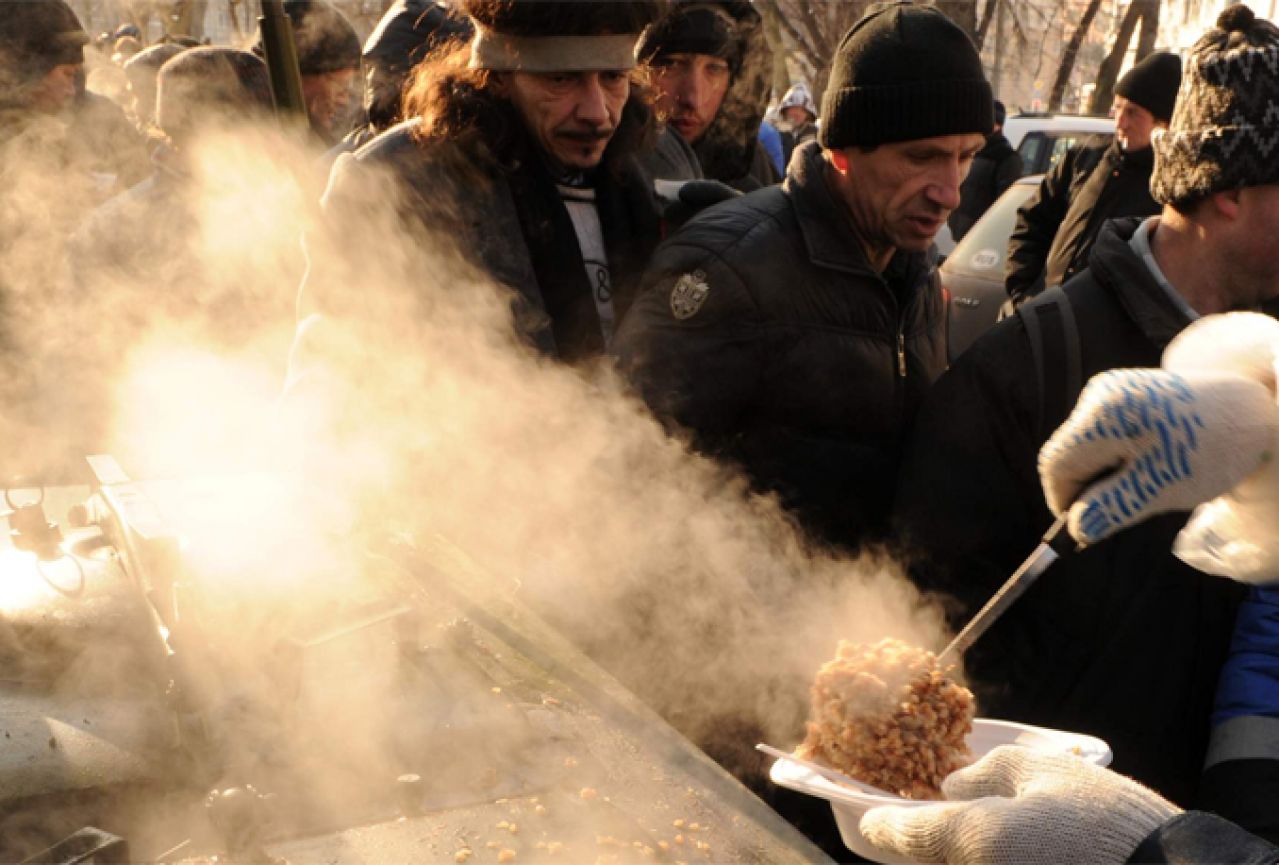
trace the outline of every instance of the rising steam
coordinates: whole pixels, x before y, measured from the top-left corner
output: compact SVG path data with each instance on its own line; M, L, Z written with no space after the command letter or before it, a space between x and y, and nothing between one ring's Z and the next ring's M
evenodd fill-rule
M135 477L270 476L187 516L196 570L237 606L237 640L253 647L255 629L278 631L280 607L244 618L255 601L296 604L284 618L294 625L329 602L359 591L357 555L342 538L397 534L418 544L440 537L467 553L492 579L491 592L531 605L693 739L721 748L763 740L790 747L800 739L810 677L841 638L866 643L891 635L931 649L943 644L941 614L917 595L891 560L869 554L852 561L811 547L773 499L751 494L739 474L696 455L660 427L605 363L574 370L540 357L515 338L507 294L467 266L447 224L429 241L404 233L397 214L403 191L374 177L361 210L322 220L314 206L324 175L311 152L271 127L209 139L190 160L169 201L182 229L119 218L105 227L121 232L95 252L59 241L101 197L90 182L35 159L0 159L5 224L19 227L4 246L11 371L0 384L12 448L4 460L9 473L71 464L79 453L112 451ZM282 396L294 325L294 296L306 267L309 284L344 293L346 315L310 320L292 359L293 381ZM364 711L378 702L366 693L344 705ZM729 729L743 741L723 742Z

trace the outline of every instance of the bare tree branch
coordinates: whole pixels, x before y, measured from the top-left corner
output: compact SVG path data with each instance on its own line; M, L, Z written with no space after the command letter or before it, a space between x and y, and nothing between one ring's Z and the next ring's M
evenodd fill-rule
M982 15L974 36L974 42L979 52L982 50L987 33L992 22L995 18L998 10L1000 0L986 0Z
M1099 114L1108 110L1113 99L1113 89L1117 81L1118 73L1126 55L1138 22L1142 15L1142 4L1136 0L1131 0L1121 21L1114 43L1099 67L1096 85L1089 107L1090 113Z
M1090 0L1080 21L1064 50L1050 95L1048 107L1051 112L1059 109L1081 46L1089 31L1100 8L1102 0Z
M1160 0L1142 0L1143 10L1141 25L1139 32L1136 59L1140 60L1154 51L1158 34L1161 6Z

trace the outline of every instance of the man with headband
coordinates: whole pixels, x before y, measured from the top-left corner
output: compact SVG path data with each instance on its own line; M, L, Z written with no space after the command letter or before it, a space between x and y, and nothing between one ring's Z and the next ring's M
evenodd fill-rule
M413 118L336 163L324 201L335 244L350 249L349 219L366 208L372 173L387 170L394 176L407 230L455 240L457 250L491 278L515 290L516 321L522 335L546 354L576 363L604 353L658 237L659 223L652 193L635 157L651 138L652 114L631 84L635 41L655 14L651 2L534 2L530 0L467 0L462 5L474 28L474 39L430 58L419 67L406 93L405 114ZM359 274L336 278L313 267L303 291L302 314L359 315L368 294L355 288ZM306 319L299 329L299 343L306 344Z

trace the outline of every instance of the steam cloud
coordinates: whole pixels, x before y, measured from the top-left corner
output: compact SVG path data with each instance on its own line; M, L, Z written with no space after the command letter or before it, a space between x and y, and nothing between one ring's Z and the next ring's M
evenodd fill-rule
M190 553L202 578L216 584L248 672L267 639L361 590L359 557L341 540L359 525L420 540L441 537L470 555L494 581L493 592L520 600L543 614L692 739L743 753L759 738L788 748L800 740L810 677L840 639L870 643L888 635L934 649L944 643L941 613L915 593L893 562L871 553L851 561L811 548L773 499L752 495L738 473L688 452L684 442L668 436L605 363L574 370L539 357L515 339L507 295L467 265L444 224L429 244L405 235L396 216L402 193L384 180L370 187L363 211L321 221L314 207L323 178L312 153L274 127L207 139L175 193L182 228L120 218L101 226L117 234L95 243L81 232L68 251L61 240L101 197L92 180L48 163L39 146L0 155L7 353L0 397L4 410L7 473L64 466L78 453L111 451L134 477L182 477L271 471L273 480L192 517ZM280 396L294 324L294 295L305 266L311 281L344 291L353 316L309 321L288 395ZM326 704L326 711L367 713L376 700L365 695ZM244 688L268 695L274 685L246 674Z

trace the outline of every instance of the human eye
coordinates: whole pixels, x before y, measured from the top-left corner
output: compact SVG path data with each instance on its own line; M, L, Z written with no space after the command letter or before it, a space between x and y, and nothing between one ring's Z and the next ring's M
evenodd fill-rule
M576 74L568 72L553 72L549 73L543 73L540 77L547 87L559 90L563 89L572 85L576 79Z

